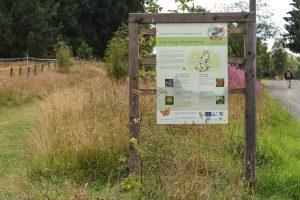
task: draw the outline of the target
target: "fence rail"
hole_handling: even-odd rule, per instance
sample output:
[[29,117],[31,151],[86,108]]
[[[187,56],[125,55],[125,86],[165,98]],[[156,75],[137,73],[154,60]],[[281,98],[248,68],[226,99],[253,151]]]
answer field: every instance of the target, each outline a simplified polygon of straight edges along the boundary
[[39,58],[30,57],[22,57],[18,58],[0,58],[0,61],[24,61],[28,60],[33,61],[31,60],[38,61],[56,61],[56,59]]
[[[19,76],[25,75],[30,76],[31,72],[35,76],[40,73],[42,73],[46,71],[46,69],[44,68],[48,68],[47,72],[52,70],[52,71],[56,70],[56,60],[52,60],[52,61],[45,62],[23,66],[15,67],[8,67],[0,68],[0,77],[2,74],[1,72],[9,72],[5,75],[7,76],[8,75],[11,77],[18,75]],[[0,61],[2,60],[4,59],[0,59]]]

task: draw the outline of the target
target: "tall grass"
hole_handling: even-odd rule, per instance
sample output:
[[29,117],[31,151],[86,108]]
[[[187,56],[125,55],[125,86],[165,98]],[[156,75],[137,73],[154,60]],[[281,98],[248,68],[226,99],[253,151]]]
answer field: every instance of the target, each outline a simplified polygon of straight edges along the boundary
[[30,75],[29,77],[25,76],[3,77],[0,76],[0,105],[14,105],[22,103],[37,98],[41,99],[56,90],[65,86],[80,84],[81,82],[98,76],[99,70],[98,70],[88,65],[84,67],[76,67],[72,68],[70,74],[64,75],[59,73],[51,72],[40,74],[36,76]]
[[[0,69],[6,67],[22,67],[27,66],[27,61],[0,61]],[[30,61],[29,59],[28,64],[29,65],[37,64],[40,62]]]
[[67,81],[66,77],[56,73],[47,73],[42,75],[26,77],[22,76],[14,77],[0,77],[0,105],[12,105],[21,103],[30,100],[35,97],[42,98],[46,94],[55,88],[65,84]]
[[[33,179],[42,178],[50,180],[54,177],[61,177],[65,179],[71,179],[82,184],[91,181],[95,181],[101,185],[114,180],[122,182],[122,176],[126,171],[126,167],[128,155],[128,120],[127,83],[116,84],[109,80],[104,73],[75,87],[56,92],[51,95],[41,104],[40,113],[31,137],[28,141],[30,173]],[[108,197],[114,197],[118,196],[123,199],[143,198],[148,199],[190,199],[205,198],[220,199],[245,198],[249,196],[249,192],[245,188],[245,183],[243,179],[243,159],[244,145],[243,141],[244,97],[240,95],[229,95],[230,125],[195,125],[191,126],[185,125],[157,126],[155,119],[155,107],[156,101],[155,97],[141,96],[140,100],[142,117],[141,124],[141,149],[143,176],[143,187],[137,190],[124,191],[122,184],[113,185],[106,188],[109,192]],[[260,95],[258,99],[259,114],[258,115],[259,121],[264,121],[265,103],[264,95]],[[100,196],[108,193],[99,191]]]
[[[41,105],[40,110],[32,136],[27,141],[29,173],[32,180],[49,181],[59,180],[63,181],[71,179],[81,186],[88,182],[92,185],[83,188],[87,191],[92,191],[90,197],[109,199],[254,199],[278,197],[285,199],[296,199],[300,196],[297,192],[297,165],[291,168],[288,163],[283,165],[285,168],[283,176],[279,174],[282,162],[293,163],[299,154],[289,157],[284,155],[284,147],[280,147],[278,143],[283,127],[280,123],[280,114],[285,112],[266,95],[258,84],[257,112],[258,130],[258,181],[257,188],[249,189],[243,177],[244,165],[244,95],[229,95],[229,125],[157,125],[155,117],[156,96],[140,96],[141,116],[140,144],[139,149],[142,160],[142,185],[138,184],[135,179],[129,176],[124,178],[128,156],[128,120],[127,83],[117,84],[109,80],[104,73],[100,70],[97,77],[87,79],[74,87],[58,91],[47,97]],[[287,138],[283,144],[292,152],[297,152],[295,146],[291,145],[291,138]],[[285,113],[284,118],[286,124],[296,123]],[[145,87],[153,84],[151,80],[144,80]],[[241,87],[242,82],[234,87]],[[63,191],[57,195],[63,195]],[[79,199],[88,198],[85,196]]]
[[100,76],[92,80],[87,80],[78,87],[67,89],[53,93],[41,104],[40,113],[33,131],[33,135],[28,142],[29,148],[31,151],[31,159],[32,174],[44,177],[51,175],[70,177],[78,181],[86,179],[93,180],[105,180],[119,176],[125,171],[127,152],[127,109],[126,86],[122,86],[114,84],[106,79],[104,74],[98,74]]

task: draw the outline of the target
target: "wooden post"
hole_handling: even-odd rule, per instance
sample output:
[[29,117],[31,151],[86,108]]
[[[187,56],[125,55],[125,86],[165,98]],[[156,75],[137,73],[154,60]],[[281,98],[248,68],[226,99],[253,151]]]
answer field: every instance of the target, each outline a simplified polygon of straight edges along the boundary
[[20,66],[19,68],[19,76],[21,76],[22,72],[22,68]]
[[30,72],[30,65],[27,69],[27,76],[29,76]]
[[[139,143],[140,118],[139,96],[132,91],[139,89],[139,59],[138,61],[139,51],[138,39],[139,33],[139,27],[138,23],[129,23],[129,115],[130,131],[129,136],[130,140],[129,147],[129,162],[128,164],[129,168],[129,172],[136,175],[136,176],[140,177],[141,173],[141,165],[140,156],[137,149],[134,147]],[[137,144],[133,144],[136,140]]]
[[[129,102],[130,134],[130,141],[139,142],[140,119],[139,100],[138,95],[132,91],[135,90],[139,90],[139,64],[155,64],[154,59],[144,59],[138,60],[139,53],[138,48],[138,44],[139,24],[172,23],[219,23],[244,22],[246,23],[245,30],[243,29],[234,32],[237,33],[245,33],[245,56],[241,61],[235,60],[228,61],[239,63],[245,62],[245,70],[246,86],[245,90],[239,91],[245,93],[245,173],[245,177],[248,182],[252,184],[255,180],[256,154],[256,7],[256,0],[249,0],[250,6],[250,12],[232,13],[193,13],[187,14],[183,13],[179,14],[167,13],[169,14],[155,13],[148,14],[140,13],[133,13],[129,14],[129,96]],[[141,175],[141,165],[140,156],[135,148],[133,142],[130,143],[129,158],[129,169],[131,173]],[[146,34],[155,34],[151,31]],[[155,94],[154,90],[149,92]]]
[[13,75],[13,67],[11,67],[10,70],[10,77],[14,76]]
[[42,64],[41,69],[42,74],[44,69],[44,64]]
[[34,76],[38,75],[37,74],[37,67],[35,63],[34,68]]
[[[246,28],[245,51],[245,77],[246,81],[245,96],[245,176],[246,180],[250,183],[254,183],[256,176],[256,22],[246,22]],[[250,8],[250,12],[256,12],[256,0],[249,0]]]
[[48,62],[48,71],[50,71],[50,62]]

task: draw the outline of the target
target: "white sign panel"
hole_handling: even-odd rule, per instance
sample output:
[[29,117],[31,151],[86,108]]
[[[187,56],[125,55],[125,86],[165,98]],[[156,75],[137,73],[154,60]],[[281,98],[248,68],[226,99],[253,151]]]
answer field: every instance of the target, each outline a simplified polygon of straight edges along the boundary
[[157,24],[156,30],[157,62],[157,124],[223,124],[228,123],[228,27],[226,23],[170,23],[166,24]]

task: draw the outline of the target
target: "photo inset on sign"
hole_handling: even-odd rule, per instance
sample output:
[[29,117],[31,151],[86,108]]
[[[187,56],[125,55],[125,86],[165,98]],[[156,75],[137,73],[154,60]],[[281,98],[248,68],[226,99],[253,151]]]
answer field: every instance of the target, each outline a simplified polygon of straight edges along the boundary
[[165,99],[165,105],[174,105],[174,96],[166,96]]
[[168,88],[173,87],[174,87],[174,79],[165,79],[165,87],[170,87]]
[[224,78],[217,78],[216,81],[216,87],[224,87]]
[[217,105],[224,104],[225,104],[225,96],[216,96],[216,103]]

